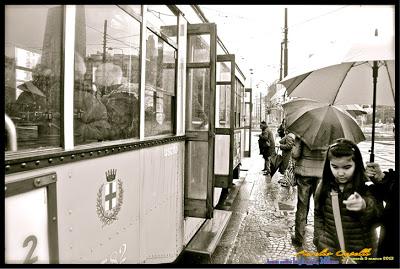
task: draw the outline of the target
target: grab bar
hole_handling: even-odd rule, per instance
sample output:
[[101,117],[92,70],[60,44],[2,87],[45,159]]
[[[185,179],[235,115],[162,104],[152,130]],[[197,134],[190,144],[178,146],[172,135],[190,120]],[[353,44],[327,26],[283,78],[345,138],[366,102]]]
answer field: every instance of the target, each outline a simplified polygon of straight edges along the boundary
[[10,117],[6,114],[5,115],[5,121],[6,129],[8,133],[8,144],[9,146],[11,151],[17,151],[17,137],[16,128],[13,122]]

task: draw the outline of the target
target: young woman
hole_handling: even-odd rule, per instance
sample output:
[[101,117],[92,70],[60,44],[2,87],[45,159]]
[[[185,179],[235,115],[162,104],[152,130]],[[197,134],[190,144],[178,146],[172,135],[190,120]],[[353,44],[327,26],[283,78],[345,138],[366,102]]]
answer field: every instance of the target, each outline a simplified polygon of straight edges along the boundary
[[373,224],[382,212],[383,208],[369,191],[365,183],[368,179],[366,176],[361,153],[356,144],[349,140],[345,139],[339,139],[328,148],[322,176],[322,180],[317,189],[315,199],[316,198],[314,220],[314,243],[319,251],[328,248],[334,255],[341,250],[336,229],[332,206],[331,191],[338,192],[338,196],[345,247],[345,252],[359,252],[369,247],[373,256],[376,249],[376,236]]

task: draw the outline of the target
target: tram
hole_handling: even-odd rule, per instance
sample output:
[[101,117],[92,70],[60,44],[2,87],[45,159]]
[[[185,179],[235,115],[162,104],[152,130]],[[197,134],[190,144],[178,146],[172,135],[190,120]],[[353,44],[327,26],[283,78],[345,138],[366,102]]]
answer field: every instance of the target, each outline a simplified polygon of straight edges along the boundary
[[217,35],[217,24],[209,22],[197,5],[34,5],[5,5],[5,262],[30,264],[107,263],[149,264],[175,262],[185,250],[197,248],[193,242],[204,232],[214,243],[229,220],[230,212],[216,209],[222,190],[231,188],[233,178],[237,178],[242,158],[250,155],[251,119],[251,89],[245,89],[245,78],[235,61],[235,55],[229,53]]

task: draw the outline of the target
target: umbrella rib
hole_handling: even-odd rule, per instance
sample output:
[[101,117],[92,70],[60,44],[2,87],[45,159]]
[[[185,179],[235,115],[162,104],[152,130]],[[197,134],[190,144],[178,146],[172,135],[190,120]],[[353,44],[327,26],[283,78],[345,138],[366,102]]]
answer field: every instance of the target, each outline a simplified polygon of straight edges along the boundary
[[386,71],[389,78],[389,82],[391,90],[393,96],[393,100],[395,100],[395,96],[392,83],[392,79],[389,72],[388,68],[387,63],[386,61],[382,61],[384,62],[384,66]]
[[[309,72],[308,74],[304,76],[304,77],[301,81],[297,83],[296,87],[290,92],[292,93],[288,93],[288,95],[292,94],[294,90],[295,90],[297,86],[301,84],[312,72]],[[286,91],[287,93],[287,89],[291,87],[296,81],[295,79],[287,88],[286,86]]]
[[338,95],[340,89],[344,82],[344,81],[346,78],[350,70],[355,64],[357,62],[353,62],[355,63],[352,63],[346,72],[346,73],[343,77],[342,81],[341,82],[338,86],[336,90],[336,93],[331,103],[331,104],[335,104],[334,103]]

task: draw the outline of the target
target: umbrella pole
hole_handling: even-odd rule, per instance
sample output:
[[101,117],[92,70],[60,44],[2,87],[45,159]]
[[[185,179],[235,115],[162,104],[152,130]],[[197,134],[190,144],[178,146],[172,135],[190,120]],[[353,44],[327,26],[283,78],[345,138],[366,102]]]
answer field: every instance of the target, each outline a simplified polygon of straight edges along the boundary
[[372,121],[372,126],[371,143],[370,158],[370,162],[374,162],[374,150],[375,130],[375,124],[376,104],[376,89],[378,73],[378,66],[377,61],[373,61],[373,68],[372,66],[373,74],[373,102]]

